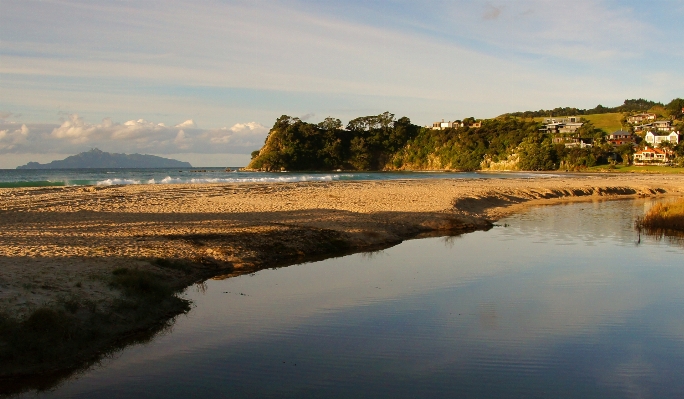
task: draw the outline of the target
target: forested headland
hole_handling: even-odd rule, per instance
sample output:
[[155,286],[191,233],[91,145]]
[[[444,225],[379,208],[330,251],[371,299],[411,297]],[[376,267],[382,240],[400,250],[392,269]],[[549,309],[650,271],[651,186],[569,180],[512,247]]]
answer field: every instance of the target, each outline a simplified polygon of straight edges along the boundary
[[[578,138],[590,139],[594,144],[591,148],[569,148],[562,144],[553,144],[553,135],[540,131],[542,123],[513,113],[477,122],[472,118],[463,119],[460,127],[437,130],[413,124],[408,117],[396,118],[394,114],[386,112],[381,114],[356,118],[344,126],[339,119],[329,117],[317,124],[303,121],[298,118],[284,115],[277,119],[261,150],[253,152],[247,170],[280,171],[321,171],[342,170],[365,171],[418,170],[454,170],[463,171],[486,170],[536,170],[579,169],[614,162],[627,162],[634,149],[631,145],[615,147],[606,140],[607,132],[594,126],[587,120],[576,133]],[[659,104],[640,99],[624,101],[638,112],[653,104]],[[684,149],[681,143],[673,149],[684,157]],[[682,118],[680,112],[673,118]]]

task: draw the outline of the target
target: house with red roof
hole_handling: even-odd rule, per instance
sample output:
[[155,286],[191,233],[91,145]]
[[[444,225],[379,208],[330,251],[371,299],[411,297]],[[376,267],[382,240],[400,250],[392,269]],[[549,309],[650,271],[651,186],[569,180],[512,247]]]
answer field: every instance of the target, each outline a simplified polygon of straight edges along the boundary
[[634,155],[634,165],[638,166],[651,165],[661,165],[663,166],[670,165],[671,161],[672,152],[666,149],[651,148],[647,147],[645,149],[638,151]]

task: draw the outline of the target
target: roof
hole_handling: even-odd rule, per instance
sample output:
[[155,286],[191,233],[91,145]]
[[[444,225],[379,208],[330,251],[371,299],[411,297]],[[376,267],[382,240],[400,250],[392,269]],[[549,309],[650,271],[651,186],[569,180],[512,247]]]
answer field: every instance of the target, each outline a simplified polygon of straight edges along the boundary
[[635,152],[635,154],[639,154],[647,152],[652,152],[658,154],[662,154],[666,155],[668,154],[664,151],[660,149],[654,148],[646,148],[646,149]]
[[655,132],[649,131],[645,134],[650,134],[654,136],[669,136],[674,135],[672,134],[678,135],[678,132],[659,132],[661,131]]

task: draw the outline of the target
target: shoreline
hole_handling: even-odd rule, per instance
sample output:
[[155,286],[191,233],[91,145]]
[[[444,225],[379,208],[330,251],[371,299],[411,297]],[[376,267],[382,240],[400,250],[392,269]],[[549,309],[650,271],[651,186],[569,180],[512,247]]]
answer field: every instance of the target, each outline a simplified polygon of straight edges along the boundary
[[[112,310],[117,301],[131,301],[113,273],[121,269],[138,271],[165,283],[168,296],[206,278],[227,278],[268,268],[279,267],[357,252],[389,247],[406,240],[428,236],[451,235],[490,228],[495,220],[537,205],[550,205],[570,201],[593,201],[641,196],[684,196],[684,175],[561,174],[559,177],[299,182],[300,183],[198,184],[168,186],[80,186],[0,189],[0,312],[16,322],[24,321],[35,309],[64,306],[66,300],[91,305],[91,314],[118,316],[106,319],[121,328],[80,354],[87,364],[136,331],[147,331],[165,324],[188,308],[164,302],[168,297],[134,297],[149,307],[146,318],[139,318],[140,310]],[[29,378],[60,369],[60,364],[7,364],[0,369],[0,386],[12,376],[23,375]],[[88,306],[75,305],[74,320],[89,319]],[[63,369],[76,369],[73,361],[61,364]]]

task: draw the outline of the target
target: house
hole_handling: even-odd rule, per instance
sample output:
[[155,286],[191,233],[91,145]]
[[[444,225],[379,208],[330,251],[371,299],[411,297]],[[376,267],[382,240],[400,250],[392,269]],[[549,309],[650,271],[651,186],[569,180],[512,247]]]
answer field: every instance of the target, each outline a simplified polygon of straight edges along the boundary
[[655,121],[656,117],[656,114],[652,113],[642,113],[640,114],[632,115],[627,118],[628,123],[632,124],[641,123],[645,121]]
[[638,166],[649,165],[670,165],[670,160],[671,152],[667,150],[663,149],[651,148],[646,147],[645,149],[638,151],[634,154],[634,165]]
[[580,121],[580,117],[574,116],[575,117],[559,118],[548,118],[544,120],[544,127],[539,130],[541,131],[551,133],[573,133],[579,129],[584,123]]
[[578,147],[582,149],[586,148],[590,148],[593,146],[592,143],[593,139],[577,139],[577,141],[575,142],[569,143],[565,143],[565,147],[568,148],[576,148]]
[[672,123],[672,121],[668,120],[662,120],[660,121],[656,121],[652,123],[653,127],[657,130],[665,132],[669,132],[673,130]]
[[612,133],[607,137],[607,141],[614,146],[619,146],[625,144],[635,144],[635,138],[633,134],[629,132],[620,130]]
[[564,144],[566,148],[573,148],[577,147],[582,148],[591,148],[592,146],[593,139],[589,138],[580,138],[578,134],[560,134],[560,133],[553,136],[552,142],[555,144]]
[[580,117],[576,116],[572,116],[574,117],[558,118],[548,118],[544,120],[545,125],[546,124],[553,123],[579,123],[580,121]]
[[661,142],[670,142],[676,145],[679,141],[679,132],[672,132],[667,135],[662,135],[654,133],[650,131],[646,133],[645,138],[646,143],[648,143],[654,146],[658,146]]
[[443,118],[441,122],[434,122],[432,126],[433,131],[434,130],[442,130],[450,128],[458,128],[462,126],[462,123],[459,121],[450,122],[452,121],[445,122]]

